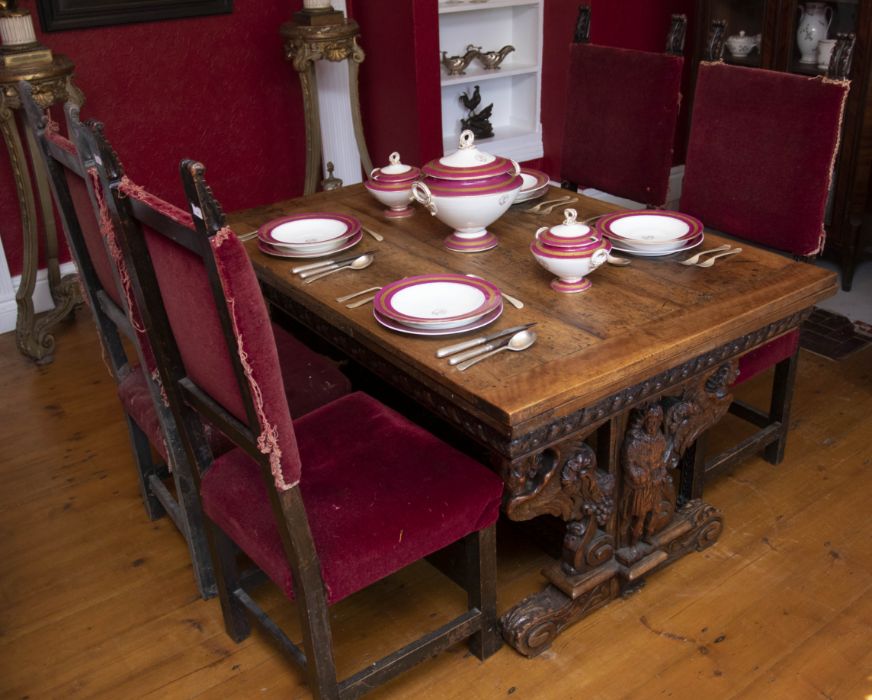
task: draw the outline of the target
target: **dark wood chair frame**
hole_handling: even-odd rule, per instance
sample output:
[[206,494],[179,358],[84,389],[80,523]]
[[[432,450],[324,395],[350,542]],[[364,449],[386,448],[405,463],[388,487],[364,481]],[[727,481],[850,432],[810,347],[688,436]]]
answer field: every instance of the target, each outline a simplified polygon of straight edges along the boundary
[[[18,87],[29,127],[33,132],[48,173],[56,203],[72,256],[76,264],[85,297],[93,314],[106,361],[117,384],[131,371],[132,359],[127,356],[122,335],[135,350],[140,367],[146,367],[140,345],[127,310],[120,307],[106,291],[97,275],[83,236],[64,173],[65,168],[84,179],[94,206],[95,197],[85,162],[47,138],[48,116],[33,100],[30,83],[22,82]],[[203,528],[199,500],[190,480],[187,459],[180,443],[172,414],[162,401],[159,392],[148,372],[144,372],[163,434],[172,466],[176,497],[165,484],[170,472],[156,457],[148,437],[130,415],[125,413],[142,498],[147,515],[152,520],[168,515],[188,543],[196,582],[202,598],[214,597],[216,590],[213,569]],[[69,102],[65,108],[68,124],[73,132],[78,121],[78,107]],[[116,268],[112,266],[113,276],[121,299],[125,298]],[[75,143],[75,134],[71,133],[71,139],[81,155],[80,146]]]
[[[794,353],[774,365],[768,412],[737,399],[732,402],[728,412],[757,427],[757,431],[730,448],[716,455],[710,456],[705,453],[708,441],[706,432],[697,441],[692,457],[684,460],[685,470],[682,476],[681,496],[686,499],[702,497],[706,478],[726,470],[758,453],[769,463],[777,465],[782,462],[785,454],[799,354],[799,347]],[[848,80],[856,35],[839,33],[827,73],[828,78],[839,80]],[[727,24],[725,20],[714,20],[709,31],[706,54],[709,60],[722,60]],[[804,256],[792,256],[797,260],[809,260]]]
[[[197,206],[202,217],[194,216],[197,236],[166,215],[133,198],[119,198],[116,192],[120,177],[116,157],[97,126],[91,133],[90,152],[100,155],[103,186],[114,194],[108,208],[120,231],[120,244],[129,266],[132,284],[154,347],[162,382],[182,434],[196,486],[213,460],[209,445],[204,437],[202,416],[256,461],[269,494],[270,505],[293,576],[296,599],[304,641],[303,648],[294,643],[245,590],[249,583],[238,569],[238,547],[206,517],[208,535],[216,563],[217,586],[228,634],[237,642],[249,635],[251,620],[267,633],[287,656],[305,670],[313,695],[326,698],[355,698],[462,639],[469,639],[470,647],[479,658],[487,658],[502,646],[496,619],[496,570],[495,525],[464,537],[468,610],[457,618],[342,681],[338,681],[333,657],[328,607],[317,554],[298,485],[282,493],[276,489],[268,457],[259,451],[254,427],[259,425],[250,391],[239,357],[237,341],[210,243],[225,224],[225,217],[203,178],[203,166],[192,161],[183,161],[180,168],[186,195]],[[237,420],[188,377],[169,325],[141,225],[146,225],[203,259],[233,366],[236,382],[246,408],[246,422]]]
[[[687,16],[683,14],[672,14],[670,28],[667,34],[666,47],[665,51],[668,55],[683,56],[684,52],[687,27]],[[573,43],[590,43],[591,7],[585,4],[580,5],[573,37]],[[579,184],[568,180],[561,180],[561,187],[577,193]]]

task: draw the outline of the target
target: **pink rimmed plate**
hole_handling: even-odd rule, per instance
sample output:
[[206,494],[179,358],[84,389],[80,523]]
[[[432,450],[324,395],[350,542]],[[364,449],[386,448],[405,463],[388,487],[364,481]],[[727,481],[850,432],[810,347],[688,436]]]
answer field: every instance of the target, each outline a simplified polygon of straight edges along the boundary
[[363,237],[363,231],[359,231],[349,238],[344,240],[338,247],[316,253],[310,252],[297,252],[288,248],[274,245],[258,240],[258,249],[265,254],[276,257],[302,259],[323,257],[327,255],[331,255],[351,248],[360,242]]
[[644,249],[650,246],[665,246],[676,245],[694,239],[703,232],[703,223],[696,218],[679,212],[640,210],[642,211],[620,212],[602,217],[596,225],[602,234],[615,242],[630,247]]
[[526,168],[521,168],[520,173],[522,180],[522,185],[518,194],[515,199],[515,203],[529,201],[543,195],[547,191],[549,184],[549,176],[543,172],[537,170]]
[[266,244],[307,254],[317,254],[334,251],[359,232],[361,227],[360,222],[354,217],[342,214],[316,212],[290,215],[269,222],[258,228],[258,239]]
[[486,280],[453,273],[441,273],[405,278],[384,286],[377,294],[373,302],[374,308],[380,315],[410,328],[433,330],[449,330],[474,322],[502,305],[500,289]]
[[499,318],[503,310],[501,301],[497,308],[474,321],[457,327],[446,329],[422,329],[414,328],[396,321],[379,313],[377,310],[373,309],[374,319],[384,327],[402,333],[424,337],[429,336],[443,336],[460,334],[479,329],[491,324]]
[[704,234],[700,233],[699,235],[689,241],[683,242],[680,246],[664,250],[652,250],[623,246],[613,238],[611,241],[612,249],[621,252],[643,257],[658,257],[686,251],[698,246],[704,241]]

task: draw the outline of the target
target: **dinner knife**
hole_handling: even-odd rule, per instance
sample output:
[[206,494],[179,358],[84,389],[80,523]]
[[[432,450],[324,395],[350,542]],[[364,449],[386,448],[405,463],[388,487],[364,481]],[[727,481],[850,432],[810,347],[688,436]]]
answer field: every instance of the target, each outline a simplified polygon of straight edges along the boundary
[[356,252],[340,257],[321,260],[316,263],[310,263],[292,268],[291,272],[294,274],[298,274],[302,272],[313,270],[335,264],[340,264],[351,261],[360,256],[372,254],[372,251],[367,251],[363,252]]
[[[442,358],[457,352],[483,345],[497,339],[512,335],[518,332],[536,325],[534,321],[526,324],[515,326],[498,331],[492,333],[438,349],[435,357]],[[483,352],[486,350],[479,350]]]

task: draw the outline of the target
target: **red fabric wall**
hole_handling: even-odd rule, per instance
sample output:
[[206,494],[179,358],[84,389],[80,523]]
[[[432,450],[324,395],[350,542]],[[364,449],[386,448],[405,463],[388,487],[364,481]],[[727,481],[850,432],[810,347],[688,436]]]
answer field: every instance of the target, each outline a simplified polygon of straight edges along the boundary
[[[169,201],[180,202],[181,192],[177,169],[180,158],[191,157],[206,163],[208,179],[225,210],[244,208],[299,195],[303,186],[305,155],[304,120],[299,82],[290,65],[284,61],[279,27],[302,5],[301,0],[235,1],[233,14],[46,34],[38,33],[42,42],[76,62],[76,82],[87,96],[83,117],[101,119],[131,177]],[[390,150],[400,150],[406,163],[421,164],[441,154],[441,123],[436,0],[349,0],[349,13],[360,22],[366,59],[361,69],[361,93],[364,127],[374,165],[384,164]],[[578,0],[545,0],[542,103],[544,154],[541,167],[555,177],[559,172],[568,47],[576,19]],[[672,12],[693,12],[694,0],[591,0],[593,42],[661,52]],[[0,153],[0,234],[12,274],[21,272],[21,241],[18,205],[5,148]],[[675,162],[682,162],[684,135],[679,136]]]
[[[82,118],[96,118],[106,123],[106,132],[131,177],[159,195],[179,204],[182,195],[178,171],[179,160],[188,156],[206,163],[209,182],[226,211],[253,206],[301,194],[305,159],[304,119],[299,81],[289,63],[284,60],[279,28],[302,4],[301,0],[235,1],[233,14],[44,34],[40,33],[38,19],[34,18],[40,40],[55,51],[69,56],[76,64],[76,83],[87,96]],[[12,275],[21,273],[20,215],[6,148],[0,154],[0,234]]]

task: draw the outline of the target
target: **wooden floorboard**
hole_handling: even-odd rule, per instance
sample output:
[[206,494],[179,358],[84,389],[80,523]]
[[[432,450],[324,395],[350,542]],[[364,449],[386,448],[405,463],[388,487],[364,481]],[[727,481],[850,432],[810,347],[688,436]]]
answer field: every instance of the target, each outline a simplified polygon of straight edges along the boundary
[[[636,596],[614,602],[562,635],[543,656],[528,661],[506,647],[482,664],[459,645],[371,694],[375,698],[489,699],[494,698],[843,698],[870,700],[872,689],[872,347],[837,362],[808,353],[801,354],[791,435],[784,463],[778,468],[754,458],[709,484],[705,498],[723,510],[727,526],[718,544],[653,576]],[[59,329],[56,362],[39,368],[17,354],[12,333],[0,336],[0,608],[0,698],[308,698],[303,679],[258,631],[238,646],[225,636],[218,601],[201,601],[196,593],[184,542],[167,519],[149,523],[142,508],[120,409],[87,314],[81,310],[76,321]],[[430,566],[422,562],[332,608],[339,671],[350,674],[421,631],[437,627],[461,609],[463,594]],[[541,587],[544,556],[511,529],[500,530],[500,610]],[[260,601],[286,624],[292,638],[299,639],[293,607],[267,588]],[[742,390],[747,399],[759,398],[765,389],[765,377]],[[728,418],[712,438],[714,444],[739,430]]]

